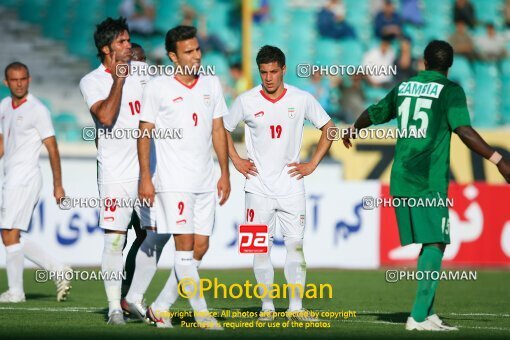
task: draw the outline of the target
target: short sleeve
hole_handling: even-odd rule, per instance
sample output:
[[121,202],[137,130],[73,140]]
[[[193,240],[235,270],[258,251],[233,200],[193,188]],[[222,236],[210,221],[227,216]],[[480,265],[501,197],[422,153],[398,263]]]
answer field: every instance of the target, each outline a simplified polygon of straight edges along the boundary
[[228,109],[224,98],[222,89],[221,84],[219,80],[219,78],[215,77],[214,79],[215,85],[215,89],[213,105],[214,105],[213,110],[213,119],[219,118],[224,116],[228,114]]
[[49,111],[46,107],[41,104],[36,112],[36,115],[34,121],[34,126],[37,131],[39,135],[41,140],[43,140],[49,137],[55,136],[55,132],[52,123],[51,116]]
[[329,115],[325,111],[320,104],[311,94],[306,94],[305,118],[308,120],[318,129],[322,128],[330,119]]
[[157,116],[159,112],[160,106],[159,96],[157,95],[161,92],[155,89],[155,85],[156,79],[155,79],[148,82],[145,86],[143,92],[141,109],[140,120],[141,121],[152,123],[155,124]]
[[242,121],[244,116],[242,101],[240,96],[238,96],[232,104],[230,108],[229,113],[228,115],[224,117],[224,125],[227,130],[231,132],[236,128],[240,121]]
[[107,99],[108,94],[105,94],[102,90],[102,86],[95,80],[91,77],[84,77],[80,82],[79,86],[80,90],[89,110],[93,105],[99,101]]
[[370,119],[373,124],[382,124],[387,122],[395,118],[397,113],[396,104],[396,92],[397,87],[395,87],[382,99],[376,104],[369,106],[368,112]]
[[447,93],[446,99],[446,103],[447,117],[448,123],[452,131],[461,126],[471,126],[469,111],[468,110],[465,92],[459,85],[454,85]]

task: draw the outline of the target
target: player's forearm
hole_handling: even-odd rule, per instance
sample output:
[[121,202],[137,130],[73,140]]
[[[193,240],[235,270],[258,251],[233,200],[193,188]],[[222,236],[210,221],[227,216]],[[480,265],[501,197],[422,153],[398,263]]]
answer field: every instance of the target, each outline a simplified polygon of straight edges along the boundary
[[3,157],[4,153],[3,137],[4,136],[0,134],[0,160]]
[[368,112],[367,108],[358,118],[354,124],[354,128],[357,130],[363,129],[368,127],[372,125],[372,121],[370,119]]
[[228,158],[228,148],[227,135],[225,129],[221,128],[222,129],[213,129],[213,144],[217,157],[220,167],[222,175],[229,175]]
[[230,158],[233,162],[239,159],[240,157],[236,150],[234,142],[230,133],[227,130],[226,135],[228,146],[228,154]]
[[495,150],[485,142],[485,141],[472,127],[468,126],[461,126],[454,131],[468,148],[477,153],[486,159],[488,159],[494,154]]
[[328,136],[327,130],[332,127],[334,127],[334,123],[330,120],[321,129],[322,133],[316,149],[310,161],[316,168],[318,165],[327,153],[330,148],[332,144],[332,140],[330,140],[326,137]]
[[62,187],[61,162],[59,152],[55,137],[50,137],[44,142],[48,151],[48,154],[50,162],[51,170],[52,170],[53,182],[54,187]]
[[111,126],[113,123],[119,111],[121,102],[123,85],[124,85],[124,78],[117,78],[113,83],[108,97],[100,104],[95,113],[96,116],[102,125]]
[[147,136],[151,135],[148,132],[152,131],[154,125],[144,122],[140,122],[140,129],[142,133],[140,137],[137,141],[137,148],[139,161],[140,173],[140,179],[151,179],[150,168],[150,138]]

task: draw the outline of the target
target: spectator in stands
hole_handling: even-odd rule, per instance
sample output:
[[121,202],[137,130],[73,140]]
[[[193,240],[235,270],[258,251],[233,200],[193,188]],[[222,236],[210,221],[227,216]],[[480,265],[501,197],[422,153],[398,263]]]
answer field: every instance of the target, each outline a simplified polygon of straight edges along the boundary
[[318,29],[320,36],[328,38],[339,39],[352,38],[356,38],[356,34],[351,25],[347,23],[345,19],[346,13],[345,5],[342,0],[329,0],[323,8],[319,11],[317,19]]
[[476,20],[474,8],[472,4],[467,0],[456,0],[453,9],[453,20],[456,24],[456,22],[461,21],[465,23],[468,27],[472,29],[476,24]]
[[473,61],[475,58],[475,53],[473,41],[468,31],[467,30],[465,22],[461,20],[455,21],[455,30],[453,34],[448,39],[454,50],[454,54],[465,56],[469,61]]
[[256,0],[258,1],[253,1],[253,7],[254,5],[253,12],[253,21],[257,24],[259,24],[265,21],[269,18],[269,14],[270,10],[269,5],[269,0]]
[[402,22],[400,16],[396,12],[393,4],[391,0],[385,0],[382,10],[376,15],[374,23],[375,35],[379,38],[389,38],[391,39],[400,37],[402,33]]
[[505,41],[504,37],[497,33],[493,24],[489,22],[486,26],[486,35],[475,38],[476,48],[477,54],[480,59],[486,61],[499,61],[505,57],[507,53],[505,46]]
[[413,76],[417,75],[418,64],[417,66],[418,60],[412,56],[412,47],[410,38],[404,36],[400,41],[400,47],[399,54],[396,59],[394,63],[397,67],[397,73],[395,77],[395,83],[399,83],[407,80]]
[[[364,54],[363,58],[362,65],[372,65],[389,66],[394,65],[395,58],[396,56],[394,51],[391,46],[391,39],[388,35],[380,41],[379,45],[371,49]],[[369,75],[365,78],[371,86],[380,87],[388,87],[392,85],[393,81],[393,76],[389,73],[387,74]]]
[[199,42],[202,53],[206,53],[210,51],[216,51],[221,53],[227,56],[230,52],[225,44],[217,35],[213,34],[208,34],[206,22],[206,17],[197,15],[196,11],[190,6],[186,5],[182,5],[182,20],[181,24],[187,26],[193,26],[197,27],[197,38]]
[[154,27],[154,19],[155,15],[154,6],[151,0],[123,0],[120,6],[120,13],[122,16],[127,18],[127,22],[131,33],[143,35],[150,35],[157,34]]
[[401,0],[401,15],[403,23],[409,23],[418,26],[420,26],[424,24],[423,16],[419,4],[419,0]]
[[503,8],[504,21],[505,27],[508,31],[510,28],[510,0],[506,0],[506,1]]
[[353,124],[360,112],[362,112],[365,108],[365,98],[362,86],[362,76],[354,75],[347,79],[341,79],[339,86],[341,94],[340,102],[341,112],[341,120],[348,124]]
[[305,86],[305,90],[312,94],[314,97],[329,114],[330,111],[330,105],[329,101],[331,89],[330,90],[329,82],[327,78],[323,78],[319,72],[314,72],[309,79],[310,80],[309,85]]
[[145,51],[142,46],[136,43],[132,42],[131,45],[132,55],[131,60],[133,61],[146,62],[146,56]]
[[236,98],[240,94],[248,90],[249,86],[248,82],[242,71],[242,65],[239,63],[235,63],[230,66],[230,74],[232,82],[232,85],[228,87],[227,92],[229,92],[232,98]]

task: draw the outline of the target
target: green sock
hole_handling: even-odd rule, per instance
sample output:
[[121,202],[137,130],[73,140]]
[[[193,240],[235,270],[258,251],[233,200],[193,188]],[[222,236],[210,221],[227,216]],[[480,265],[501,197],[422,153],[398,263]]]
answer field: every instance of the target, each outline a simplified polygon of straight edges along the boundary
[[[433,303],[438,282],[437,280],[432,280],[429,273],[429,276],[427,280],[424,272],[424,278],[418,282],[418,287],[416,296],[411,313],[411,318],[412,316],[416,322],[423,322],[427,316],[431,315]],[[435,271],[439,272],[441,268],[441,263],[443,255],[442,251],[437,247],[428,245],[423,247],[423,251],[418,260],[418,270],[423,272],[428,271]]]

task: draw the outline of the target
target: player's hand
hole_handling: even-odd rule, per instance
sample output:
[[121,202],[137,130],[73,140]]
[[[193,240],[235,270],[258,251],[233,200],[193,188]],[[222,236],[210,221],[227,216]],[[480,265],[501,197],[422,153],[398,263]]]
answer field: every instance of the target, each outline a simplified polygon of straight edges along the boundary
[[258,173],[257,169],[255,165],[252,161],[246,159],[240,158],[236,159],[238,160],[233,161],[234,167],[242,174],[247,178],[245,179],[249,179],[249,175],[256,176]]
[[229,176],[225,174],[220,177],[220,178],[217,184],[217,189],[218,195],[220,198],[220,203],[219,201],[220,206],[221,206],[226,202],[229,197],[231,189]]
[[346,133],[342,136],[342,140],[344,145],[347,149],[351,148],[352,146],[351,138],[354,139],[356,138],[356,131],[354,127],[352,126],[351,126],[347,128],[347,133]]
[[297,176],[297,180],[301,179],[305,176],[309,175],[316,169],[316,165],[310,162],[306,163],[294,163],[296,162],[288,164],[289,167],[294,167],[288,171],[288,175],[289,174],[293,177]]
[[138,192],[140,201],[144,202],[148,202],[150,207],[152,207],[154,202],[155,194],[155,190],[154,186],[150,177],[149,178],[140,180],[139,185]]
[[510,183],[510,162],[506,159],[503,158],[498,164],[497,166],[499,171],[506,181],[508,183]]
[[116,60],[116,52],[112,52],[110,65],[108,65],[109,70],[112,77],[114,81],[118,80],[122,80],[122,81],[128,76],[129,72],[129,64],[121,61]]
[[62,186],[63,185],[59,185],[54,187],[54,197],[56,201],[57,204],[60,204],[61,200],[65,197],[65,192]]

